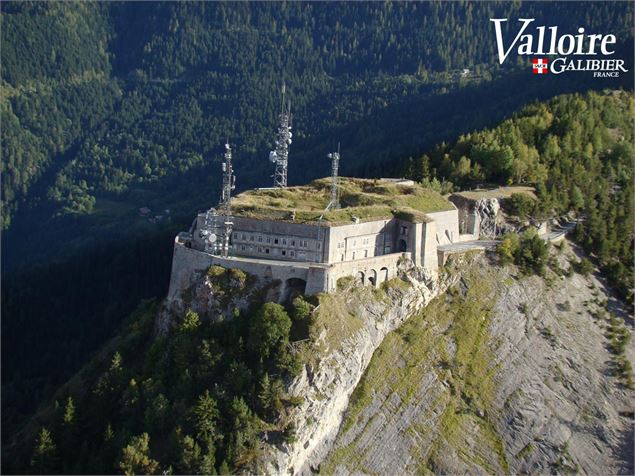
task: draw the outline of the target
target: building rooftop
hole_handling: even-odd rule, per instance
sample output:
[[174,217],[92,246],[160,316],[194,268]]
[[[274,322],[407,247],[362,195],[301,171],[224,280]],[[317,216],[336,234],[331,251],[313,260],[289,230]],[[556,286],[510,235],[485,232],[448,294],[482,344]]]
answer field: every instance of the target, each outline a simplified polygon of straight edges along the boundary
[[430,189],[425,188],[418,184],[403,184],[388,180],[362,179],[340,177],[340,200],[341,208],[324,212],[330,198],[330,178],[317,179],[308,185],[284,188],[255,189],[243,192],[235,197],[232,202],[232,214],[236,216],[267,220],[276,220],[300,223],[315,223],[323,215],[324,225],[331,226],[351,223],[355,218],[365,221],[396,217],[415,222],[427,222],[426,213],[453,210],[453,205],[440,194]]

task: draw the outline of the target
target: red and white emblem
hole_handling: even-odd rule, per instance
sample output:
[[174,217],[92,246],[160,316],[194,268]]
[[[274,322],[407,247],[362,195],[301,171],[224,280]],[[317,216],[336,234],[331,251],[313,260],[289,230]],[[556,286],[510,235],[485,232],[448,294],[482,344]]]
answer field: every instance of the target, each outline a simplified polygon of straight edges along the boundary
[[536,74],[544,74],[548,73],[548,60],[543,58],[534,58],[532,61],[533,73]]

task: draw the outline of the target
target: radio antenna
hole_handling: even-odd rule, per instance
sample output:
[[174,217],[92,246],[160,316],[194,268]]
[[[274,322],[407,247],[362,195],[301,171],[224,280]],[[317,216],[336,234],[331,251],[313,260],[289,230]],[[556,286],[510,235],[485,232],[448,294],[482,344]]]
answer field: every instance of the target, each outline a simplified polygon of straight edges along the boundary
[[285,110],[285,100],[286,86],[283,82],[282,89],[282,95],[281,112],[279,116],[279,123],[275,145],[275,149],[270,152],[269,157],[271,162],[275,164],[274,179],[274,187],[279,188],[287,188],[287,183],[288,161],[289,151],[289,147],[292,142],[292,136],[290,120],[291,114],[291,102],[288,100],[288,106]]

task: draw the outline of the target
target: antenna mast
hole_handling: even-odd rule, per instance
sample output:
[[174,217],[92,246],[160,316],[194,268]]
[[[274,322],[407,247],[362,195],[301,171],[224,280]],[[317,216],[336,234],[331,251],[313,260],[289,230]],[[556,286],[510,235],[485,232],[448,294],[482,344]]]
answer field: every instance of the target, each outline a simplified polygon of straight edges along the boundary
[[236,179],[233,173],[232,160],[232,152],[229,143],[225,143],[225,148],[224,161],[222,165],[223,177],[223,185],[220,205],[219,206],[223,220],[223,232],[221,247],[222,254],[225,258],[229,255],[230,239],[233,226],[231,219],[231,193],[235,188],[235,183]]
[[231,193],[235,188],[236,177],[233,173],[232,158],[232,152],[229,143],[225,144],[224,162],[222,163],[223,181],[221,197],[219,204],[219,208],[224,215],[230,215],[231,199]]
[[330,153],[326,156],[331,160],[332,169],[331,167],[332,174],[331,175],[331,185],[330,208],[335,209],[340,207],[338,193],[339,189],[338,184],[339,181],[338,176],[338,172],[340,156],[339,150],[340,148],[338,142],[338,151],[336,152]]
[[275,164],[275,171],[273,176],[274,180],[274,187],[281,188],[287,188],[287,182],[289,146],[292,142],[292,135],[290,122],[291,116],[291,105],[289,100],[285,106],[285,97],[286,87],[283,82],[282,89],[282,100],[277,137],[275,144],[275,150],[270,151],[269,157],[271,162]]

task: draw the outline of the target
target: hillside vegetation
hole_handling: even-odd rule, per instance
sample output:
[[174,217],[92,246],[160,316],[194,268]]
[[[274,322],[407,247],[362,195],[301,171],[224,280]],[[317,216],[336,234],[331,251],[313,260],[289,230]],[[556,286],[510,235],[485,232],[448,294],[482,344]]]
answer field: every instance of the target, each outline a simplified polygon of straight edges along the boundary
[[[185,474],[232,474],[253,464],[259,455],[264,431],[270,443],[294,440],[294,428],[287,417],[290,409],[302,402],[302,397],[287,395],[286,382],[301,370],[303,343],[290,343],[307,339],[312,305],[298,297],[287,308],[271,302],[262,304],[264,292],[251,276],[239,271],[212,266],[201,278],[202,284],[215,299],[227,305],[250,295],[247,309],[233,308],[231,319],[225,319],[208,307],[201,316],[190,308],[176,315],[153,302],[145,302],[129,318],[121,333],[73,379],[58,392],[52,405],[47,405],[26,428],[25,433],[8,435],[3,460],[3,472],[62,474],[153,474],[163,471]],[[169,313],[167,332],[156,334],[156,321],[162,313]],[[188,300],[193,301],[191,288]]]
[[[635,157],[633,122],[635,118],[635,102],[631,93],[623,91],[607,91],[600,93],[561,96],[547,102],[530,105],[494,128],[466,134],[451,144],[442,144],[408,164],[407,173],[410,177],[430,184],[442,177],[462,188],[485,182],[535,185],[538,203],[525,202],[518,211],[525,216],[541,219],[573,212],[581,220],[576,227],[575,238],[587,252],[595,255],[610,281],[628,302],[633,303],[633,241],[634,215],[633,164]],[[444,187],[453,187],[446,182]]]

